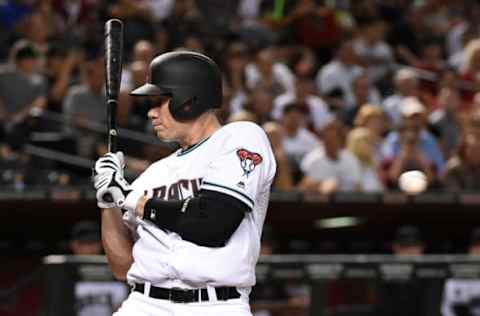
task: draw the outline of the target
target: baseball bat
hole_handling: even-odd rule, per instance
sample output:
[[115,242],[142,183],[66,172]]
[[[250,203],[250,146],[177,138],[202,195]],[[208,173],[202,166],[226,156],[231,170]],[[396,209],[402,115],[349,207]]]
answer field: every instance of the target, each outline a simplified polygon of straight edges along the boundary
[[118,19],[109,19],[105,25],[105,73],[106,95],[107,117],[108,139],[108,148],[109,152],[115,152],[117,149],[117,138],[118,134],[116,120],[117,101],[119,92],[122,68],[123,36],[123,23]]
[[[121,20],[117,19],[110,19],[105,24],[105,74],[106,96],[107,122],[108,148],[109,152],[117,152],[117,140],[118,134],[116,118],[117,102],[120,86],[122,67],[123,39],[123,24]],[[111,195],[107,193],[103,198],[106,201],[110,202],[114,200]]]

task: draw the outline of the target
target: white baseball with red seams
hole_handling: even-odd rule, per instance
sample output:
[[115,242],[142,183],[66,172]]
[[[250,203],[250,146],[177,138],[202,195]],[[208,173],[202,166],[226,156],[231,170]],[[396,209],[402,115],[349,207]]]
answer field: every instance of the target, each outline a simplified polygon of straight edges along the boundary
[[[259,255],[261,234],[269,200],[270,189],[276,170],[276,165],[270,143],[263,129],[251,122],[235,122],[223,126],[208,138],[185,150],[179,150],[167,157],[151,165],[132,185],[132,189],[141,191],[150,197],[155,196],[166,200],[183,199],[196,194],[200,189],[216,191],[232,196],[251,207],[252,212],[247,213],[239,226],[225,246],[216,248],[203,247],[184,240],[176,233],[164,230],[147,221],[142,220],[127,213],[123,218],[128,222],[127,226],[133,229],[135,241],[133,249],[134,262],[127,274],[127,279],[130,284],[143,283],[165,288],[182,288],[186,289],[224,286],[236,287],[241,294],[240,299],[216,302],[224,307],[227,302],[238,305],[240,301],[248,307],[248,295],[255,282],[255,266]],[[146,297],[130,300],[116,315],[131,315],[125,310],[133,310],[132,304],[144,305],[153,299]],[[180,306],[166,300],[158,300],[157,305]],[[250,315],[250,308],[246,309],[238,315]],[[137,292],[132,292],[132,296],[142,296]],[[226,312],[220,308],[218,315]],[[159,311],[159,315],[168,315]],[[160,209],[156,215],[161,216]]]

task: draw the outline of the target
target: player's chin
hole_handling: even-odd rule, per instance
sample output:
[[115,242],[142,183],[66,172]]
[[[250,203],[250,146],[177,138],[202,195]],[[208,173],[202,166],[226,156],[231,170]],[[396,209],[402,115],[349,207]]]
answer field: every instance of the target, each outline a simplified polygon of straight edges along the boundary
[[173,137],[165,130],[157,130],[156,133],[157,137],[163,141],[170,142],[170,141],[174,141]]

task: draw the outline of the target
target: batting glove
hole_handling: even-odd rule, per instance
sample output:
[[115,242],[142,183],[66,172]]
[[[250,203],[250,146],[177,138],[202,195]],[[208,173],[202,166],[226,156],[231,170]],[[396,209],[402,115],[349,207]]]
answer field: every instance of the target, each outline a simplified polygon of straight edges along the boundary
[[94,186],[97,191],[96,195],[98,207],[103,208],[109,208],[122,207],[128,194],[132,191],[128,183],[118,171],[109,171],[103,172],[94,176]]
[[125,161],[123,152],[119,151],[115,153],[110,152],[99,158],[96,162],[94,168],[94,175],[98,175],[104,173],[113,172],[117,172],[120,176],[124,176]]

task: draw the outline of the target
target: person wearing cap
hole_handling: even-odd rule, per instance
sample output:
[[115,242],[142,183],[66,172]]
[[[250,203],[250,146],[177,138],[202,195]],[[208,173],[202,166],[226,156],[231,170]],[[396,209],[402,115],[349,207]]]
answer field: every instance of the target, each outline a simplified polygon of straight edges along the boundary
[[400,105],[403,99],[409,97],[416,96],[418,92],[418,82],[417,73],[411,68],[400,68],[395,74],[393,79],[395,87],[394,93],[384,99],[382,106],[390,121],[394,125],[399,125],[402,119],[401,110]]
[[384,160],[391,161],[399,157],[402,150],[402,132],[405,131],[411,132],[417,154],[421,156],[421,160],[425,160],[423,164],[431,164],[434,168],[434,176],[438,175],[443,172],[445,163],[443,155],[434,136],[426,129],[426,107],[415,97],[408,97],[403,100],[401,104],[402,124],[399,130],[392,131],[387,135],[382,147],[382,155]]
[[[123,282],[113,281],[105,281],[83,280],[75,283],[74,291],[75,293],[75,310],[77,316],[110,316],[119,307],[126,297],[128,293],[128,289]],[[71,251],[75,255],[87,256],[92,255],[101,255],[103,251],[101,240],[100,227],[98,223],[91,221],[80,221],[74,225],[71,232],[70,247]]]
[[36,112],[40,111],[46,107],[46,97],[47,93],[45,77],[37,73],[38,55],[33,46],[27,43],[22,43],[13,47],[11,54],[13,63],[12,68],[6,67],[0,70],[0,120],[7,135],[7,142],[14,148],[20,146],[27,136],[29,127],[26,124],[31,116]]
[[93,222],[89,221],[82,221],[75,224],[72,230],[71,234],[70,247],[74,255],[99,255],[103,253],[101,241],[100,230],[99,225]]
[[[423,279],[421,280],[414,278],[407,278],[389,279],[388,278],[379,282],[378,291],[379,298],[374,315],[381,315],[398,316],[402,315],[415,316],[436,315],[439,306],[435,305],[435,311],[432,310],[431,297],[436,294],[437,289],[433,281]],[[393,255],[403,258],[414,257],[419,257],[424,253],[425,245],[424,240],[418,227],[411,225],[404,225],[397,228],[392,243],[392,251]]]
[[424,243],[420,232],[418,228],[414,226],[401,226],[397,231],[394,239],[392,245],[392,250],[395,255],[403,256],[408,255],[420,255],[424,253]]

